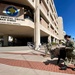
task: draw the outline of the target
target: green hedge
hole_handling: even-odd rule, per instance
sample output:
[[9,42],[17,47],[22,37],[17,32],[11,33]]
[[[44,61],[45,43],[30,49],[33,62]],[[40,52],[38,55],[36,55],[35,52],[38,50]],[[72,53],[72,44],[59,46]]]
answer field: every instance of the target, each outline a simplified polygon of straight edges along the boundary
[[54,45],[58,45],[58,43],[53,42],[50,44]]

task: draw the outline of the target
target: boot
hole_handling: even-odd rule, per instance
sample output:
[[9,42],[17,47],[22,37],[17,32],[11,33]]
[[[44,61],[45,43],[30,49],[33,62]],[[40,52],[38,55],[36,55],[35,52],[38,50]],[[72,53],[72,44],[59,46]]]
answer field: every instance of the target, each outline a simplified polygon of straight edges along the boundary
[[75,68],[72,68],[73,71],[75,71]]
[[67,68],[67,66],[65,65],[61,67],[60,66],[60,70],[66,70]]

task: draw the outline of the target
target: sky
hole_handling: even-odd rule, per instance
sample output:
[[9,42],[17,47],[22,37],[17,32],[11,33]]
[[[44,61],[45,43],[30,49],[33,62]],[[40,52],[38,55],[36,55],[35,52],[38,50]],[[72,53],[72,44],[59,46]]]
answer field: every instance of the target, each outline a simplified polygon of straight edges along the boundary
[[75,0],[54,0],[55,5],[58,16],[60,16],[64,19],[63,20],[64,31],[66,31],[66,34],[71,35],[72,38],[75,38]]

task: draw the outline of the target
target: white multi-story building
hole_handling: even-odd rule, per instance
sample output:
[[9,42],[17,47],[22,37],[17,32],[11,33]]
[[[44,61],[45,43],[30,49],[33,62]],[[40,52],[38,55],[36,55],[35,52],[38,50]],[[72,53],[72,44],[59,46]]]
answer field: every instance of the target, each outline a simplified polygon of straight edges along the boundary
[[[52,42],[57,42],[58,44],[59,40],[63,39],[63,21],[58,17],[57,12],[55,7],[54,2],[53,0],[4,0],[0,2],[0,37],[3,38],[3,46],[7,46],[9,45],[8,43],[10,40],[8,38],[10,35],[13,43],[11,44],[14,45],[19,45],[17,46],[23,45],[27,45],[27,42],[34,42],[36,50],[39,47],[40,43],[49,41]],[[61,35],[62,32],[62,37]]]

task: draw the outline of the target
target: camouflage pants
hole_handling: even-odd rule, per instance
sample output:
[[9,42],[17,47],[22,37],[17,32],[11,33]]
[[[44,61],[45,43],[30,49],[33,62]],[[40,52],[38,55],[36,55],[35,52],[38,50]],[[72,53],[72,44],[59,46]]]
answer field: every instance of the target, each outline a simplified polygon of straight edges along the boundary
[[69,64],[70,63],[75,65],[75,50],[71,51],[66,52],[66,59],[64,60],[64,64],[68,66]]

